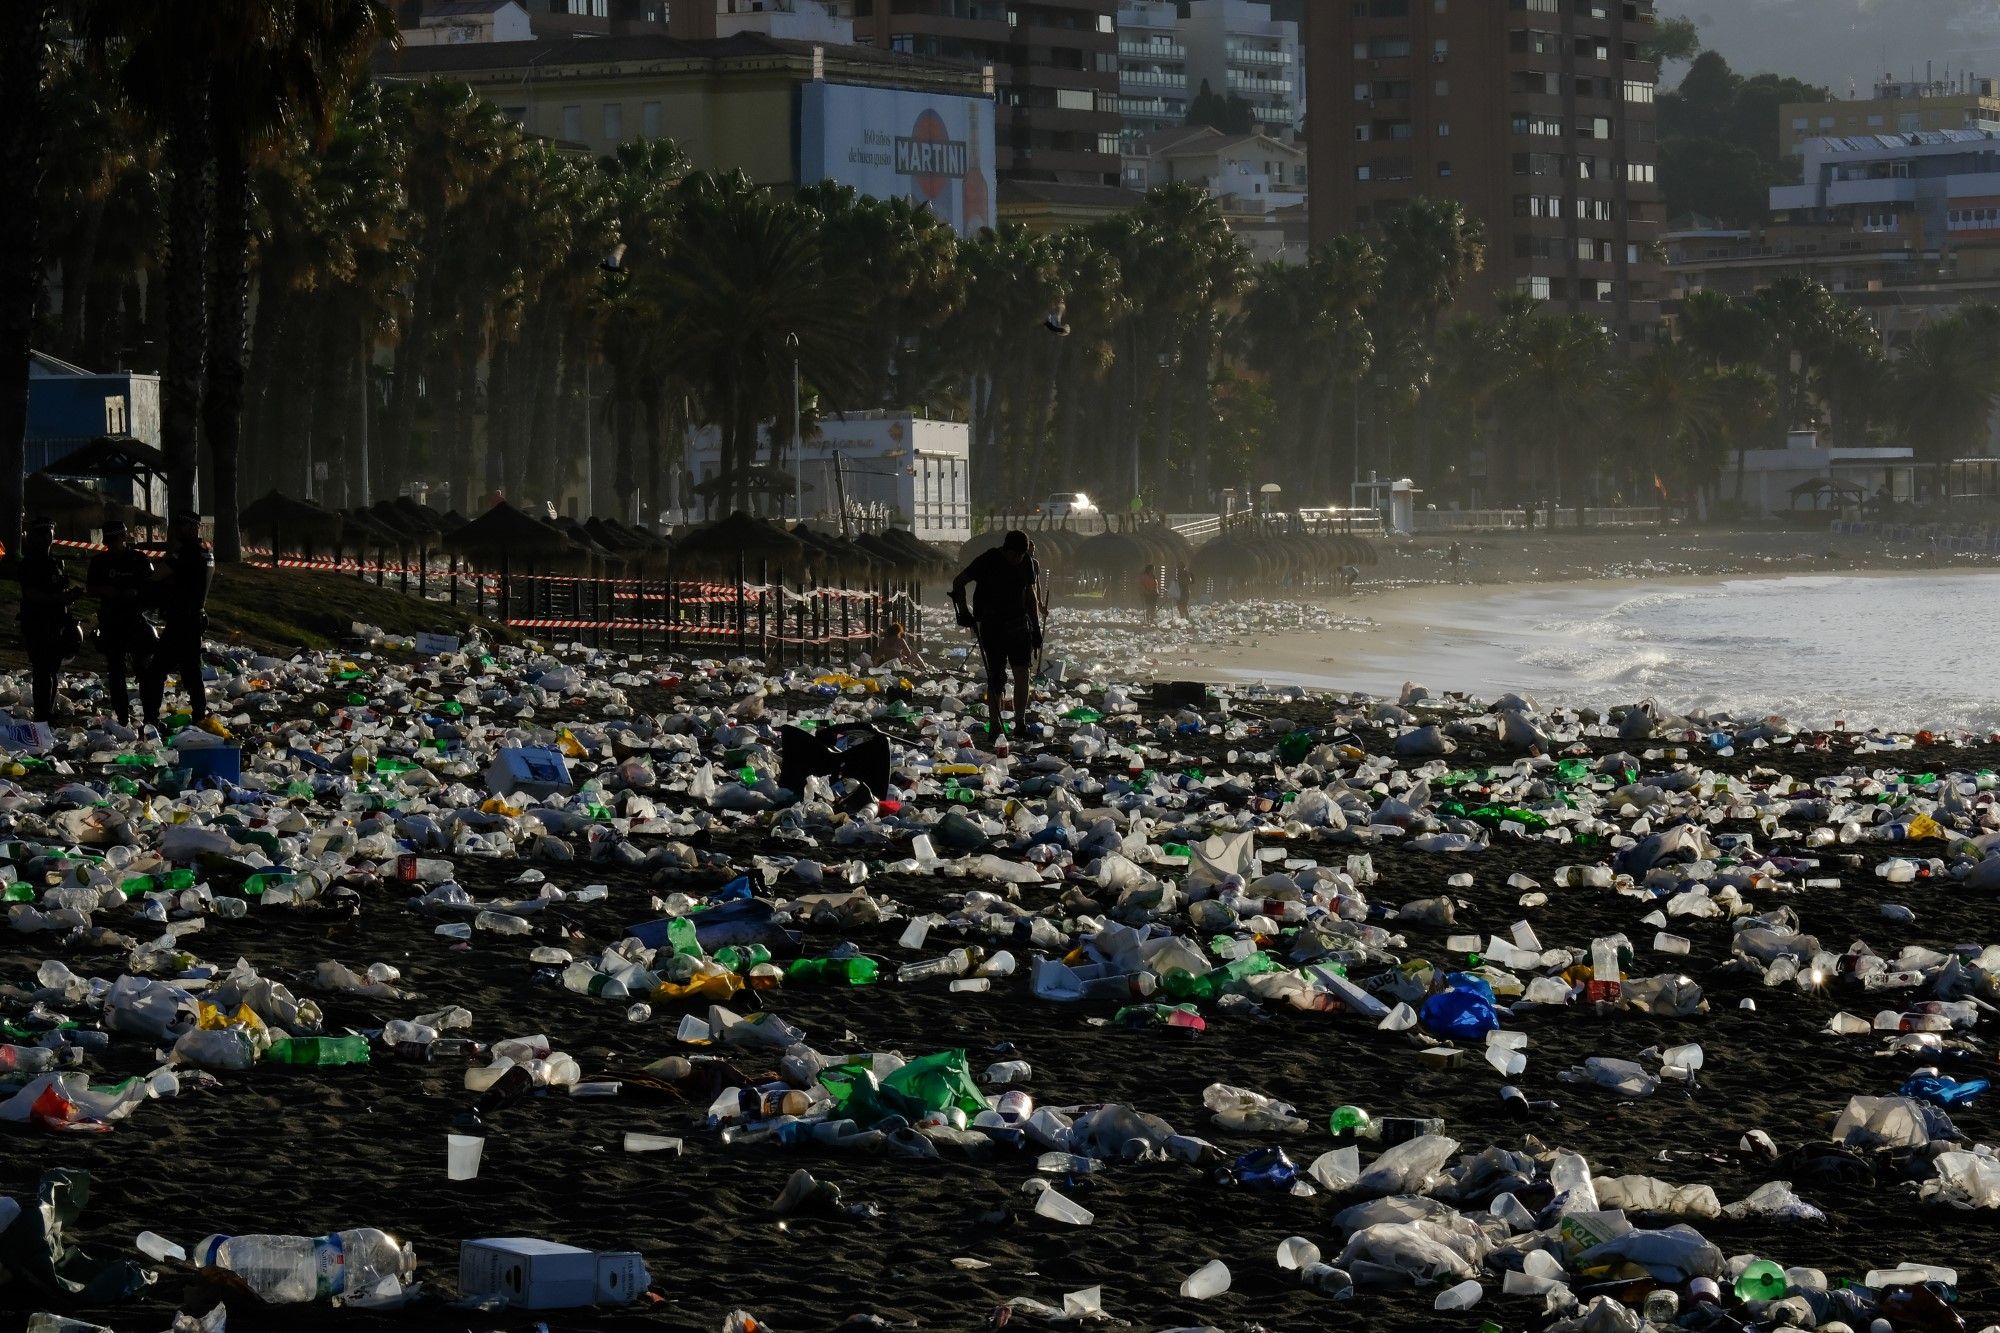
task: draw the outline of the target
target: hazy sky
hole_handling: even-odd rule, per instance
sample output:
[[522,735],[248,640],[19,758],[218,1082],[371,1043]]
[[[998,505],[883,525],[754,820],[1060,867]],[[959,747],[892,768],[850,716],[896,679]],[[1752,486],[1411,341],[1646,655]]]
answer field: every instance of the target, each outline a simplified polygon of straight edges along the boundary
[[1885,71],[1907,80],[1913,67],[1921,79],[1926,61],[1932,62],[1934,77],[1943,78],[1947,64],[1954,76],[1962,69],[2000,77],[2000,0],[1660,0],[1661,14],[1695,18],[1705,45],[1720,52],[1738,71],[1753,73],[1767,70],[1827,85],[1839,98],[1847,95],[1851,81],[1863,94]]

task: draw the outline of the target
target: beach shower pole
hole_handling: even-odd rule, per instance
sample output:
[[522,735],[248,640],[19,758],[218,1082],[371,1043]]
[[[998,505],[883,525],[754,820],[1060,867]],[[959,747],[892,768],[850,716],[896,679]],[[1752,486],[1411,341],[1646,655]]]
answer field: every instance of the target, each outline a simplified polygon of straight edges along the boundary
[[795,484],[794,493],[796,521],[803,523],[803,500],[800,407],[800,371],[799,340],[796,333],[789,333],[784,341],[792,353],[793,365],[792,390],[793,420],[792,443],[792,458]]

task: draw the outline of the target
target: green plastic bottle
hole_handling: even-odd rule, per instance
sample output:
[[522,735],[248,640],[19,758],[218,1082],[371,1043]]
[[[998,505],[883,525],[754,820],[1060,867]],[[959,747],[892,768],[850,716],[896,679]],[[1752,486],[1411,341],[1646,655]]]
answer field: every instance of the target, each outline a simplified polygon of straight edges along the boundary
[[718,950],[714,956],[715,961],[731,971],[740,972],[746,971],[751,967],[770,962],[770,951],[760,943],[747,946],[726,946]]
[[335,1037],[300,1037],[275,1040],[265,1054],[266,1061],[287,1065],[328,1067],[369,1062],[370,1055],[366,1038],[356,1035]]
[[669,944],[676,955],[703,956],[703,951],[699,943],[696,924],[692,919],[685,917],[673,919],[669,924],[668,933]]
[[1352,1136],[1366,1137],[1372,1122],[1370,1114],[1364,1109],[1350,1104],[1344,1104],[1335,1108],[1329,1117],[1329,1132],[1336,1137]]
[[1773,1301],[1782,1299],[1788,1291],[1789,1283],[1784,1269],[1772,1261],[1760,1259],[1750,1264],[1735,1282],[1734,1290],[1739,1299],[1746,1301]]
[[789,964],[786,971],[787,981],[833,985],[863,986],[875,983],[880,968],[873,959],[862,957],[841,959],[826,958],[798,959]]

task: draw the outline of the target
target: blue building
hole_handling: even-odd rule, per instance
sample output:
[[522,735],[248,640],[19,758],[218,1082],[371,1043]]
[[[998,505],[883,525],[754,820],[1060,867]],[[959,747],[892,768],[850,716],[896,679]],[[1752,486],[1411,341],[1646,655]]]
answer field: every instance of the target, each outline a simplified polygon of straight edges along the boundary
[[[84,445],[103,437],[130,438],[158,449],[160,442],[160,384],[158,375],[121,371],[96,374],[37,351],[30,354],[28,407],[24,437],[24,466],[27,474],[52,468],[60,476],[60,460]],[[120,500],[158,514],[164,513],[167,500],[163,481],[154,481],[148,495],[142,482],[105,479],[94,483]]]

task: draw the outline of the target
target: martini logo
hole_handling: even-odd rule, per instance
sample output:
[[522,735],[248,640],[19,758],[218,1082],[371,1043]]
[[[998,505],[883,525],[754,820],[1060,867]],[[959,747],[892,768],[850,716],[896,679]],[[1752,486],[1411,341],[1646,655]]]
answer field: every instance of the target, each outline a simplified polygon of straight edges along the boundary
[[894,145],[896,172],[913,177],[918,190],[926,200],[935,201],[943,196],[950,181],[964,178],[967,173],[967,146],[964,141],[951,139],[943,118],[934,110],[927,109],[919,115],[910,137],[897,137]]

